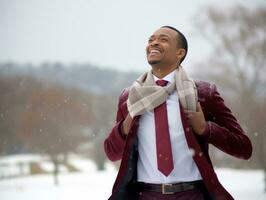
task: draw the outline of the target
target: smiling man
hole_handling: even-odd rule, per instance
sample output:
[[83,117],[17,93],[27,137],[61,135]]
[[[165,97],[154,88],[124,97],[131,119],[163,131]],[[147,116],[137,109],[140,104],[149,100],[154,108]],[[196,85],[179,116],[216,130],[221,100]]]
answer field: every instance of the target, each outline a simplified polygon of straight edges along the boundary
[[208,152],[208,145],[211,144],[223,151],[238,158],[246,159],[250,158],[252,151],[252,144],[221,97],[217,90],[215,85],[202,81],[195,81],[189,78],[181,64],[185,57],[188,49],[187,40],[181,32],[171,26],[163,26],[151,35],[146,48],[147,60],[152,69],[138,78],[130,88],[126,88],[121,94],[119,99],[116,123],[104,143],[105,152],[110,160],[115,161],[122,159],[119,171],[115,182],[110,200],[190,200],[216,199],[221,200],[233,199],[219,182],[213,168]]

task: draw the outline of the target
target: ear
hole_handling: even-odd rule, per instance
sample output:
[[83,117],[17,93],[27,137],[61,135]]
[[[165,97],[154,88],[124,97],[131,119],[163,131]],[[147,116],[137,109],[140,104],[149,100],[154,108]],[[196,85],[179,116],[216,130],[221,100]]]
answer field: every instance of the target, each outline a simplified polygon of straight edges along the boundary
[[176,57],[179,61],[185,56],[186,52],[186,50],[182,48],[178,48],[176,52]]

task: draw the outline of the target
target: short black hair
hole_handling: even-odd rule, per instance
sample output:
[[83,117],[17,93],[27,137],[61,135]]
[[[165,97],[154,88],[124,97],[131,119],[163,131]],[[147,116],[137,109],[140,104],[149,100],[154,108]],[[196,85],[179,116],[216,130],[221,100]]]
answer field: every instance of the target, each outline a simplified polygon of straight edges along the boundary
[[184,57],[183,57],[180,62],[181,64],[184,59],[185,59],[188,49],[188,43],[186,38],[183,33],[178,30],[175,28],[171,26],[163,26],[160,28],[168,28],[175,31],[176,32],[177,32],[178,37],[177,39],[180,43],[180,47],[186,50]]

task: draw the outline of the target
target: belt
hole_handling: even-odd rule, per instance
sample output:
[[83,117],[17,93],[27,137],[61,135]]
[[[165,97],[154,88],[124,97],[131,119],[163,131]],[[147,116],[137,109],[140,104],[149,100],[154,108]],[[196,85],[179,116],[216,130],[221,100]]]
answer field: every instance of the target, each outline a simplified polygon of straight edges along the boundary
[[201,185],[202,187],[203,181],[199,180],[200,181],[187,182],[183,182],[171,184],[153,184],[141,182],[138,182],[136,183],[138,190],[143,191],[147,191],[158,192],[164,194],[172,194],[185,191],[192,190],[198,188],[200,188]]

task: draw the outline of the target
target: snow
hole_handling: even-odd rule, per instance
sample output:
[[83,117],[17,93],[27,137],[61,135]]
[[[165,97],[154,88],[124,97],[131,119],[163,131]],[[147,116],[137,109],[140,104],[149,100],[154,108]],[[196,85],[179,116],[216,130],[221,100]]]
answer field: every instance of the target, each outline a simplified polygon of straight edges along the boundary
[[91,160],[87,159],[73,158],[72,160],[72,164],[79,169],[84,172],[92,172],[96,171],[97,167],[95,163]]
[[37,154],[27,154],[25,155],[17,155],[7,156],[0,158],[0,163],[4,163],[13,164],[27,162],[31,162],[35,161],[36,162],[41,161],[48,158],[46,157],[48,156],[41,156]]
[[5,156],[0,158],[0,177],[15,176],[19,175],[20,173],[27,174],[28,174],[30,170],[29,167],[29,163],[32,162],[38,163],[45,162],[48,158],[47,156],[43,156],[35,154],[29,154],[25,155],[19,155]]
[[[40,162],[40,167],[46,171],[47,172],[51,172],[49,173],[53,172],[54,168],[54,165],[50,162],[42,162],[41,164]],[[67,172],[67,168],[65,166],[59,165],[59,171],[62,172]]]
[[217,172],[218,177],[220,181],[223,185],[232,195],[235,199],[244,200],[266,200],[266,192],[262,192],[264,191],[264,183],[263,185],[264,178],[264,174],[262,170],[245,170],[225,169],[218,169]]
[[[89,160],[82,158],[77,158],[77,157],[70,161],[76,167],[81,170],[80,172],[70,173],[64,170],[63,170],[59,176],[59,185],[55,186],[53,182],[54,181],[52,176],[47,174],[43,175],[26,176],[18,178],[4,179],[0,180],[0,200],[32,200],[36,199],[41,200],[71,200],[75,199],[84,200],[106,200],[110,196],[113,183],[114,183],[117,171],[111,163],[107,163],[105,171],[97,171],[94,163]],[[222,168],[224,169],[216,169],[219,179],[225,188],[232,194],[235,199],[244,200],[256,199],[257,200],[266,200],[266,193],[263,193],[263,180],[264,176],[262,170],[244,170],[228,169]]]
[[39,200],[70,200],[77,199],[81,200],[84,199],[106,200],[111,192],[112,184],[115,177],[115,171],[103,171],[105,172],[83,173],[78,173],[64,174],[59,176],[59,186],[54,186],[53,179],[52,175],[42,175],[20,178],[6,180],[0,181],[0,196],[1,200],[33,200],[37,198]]

